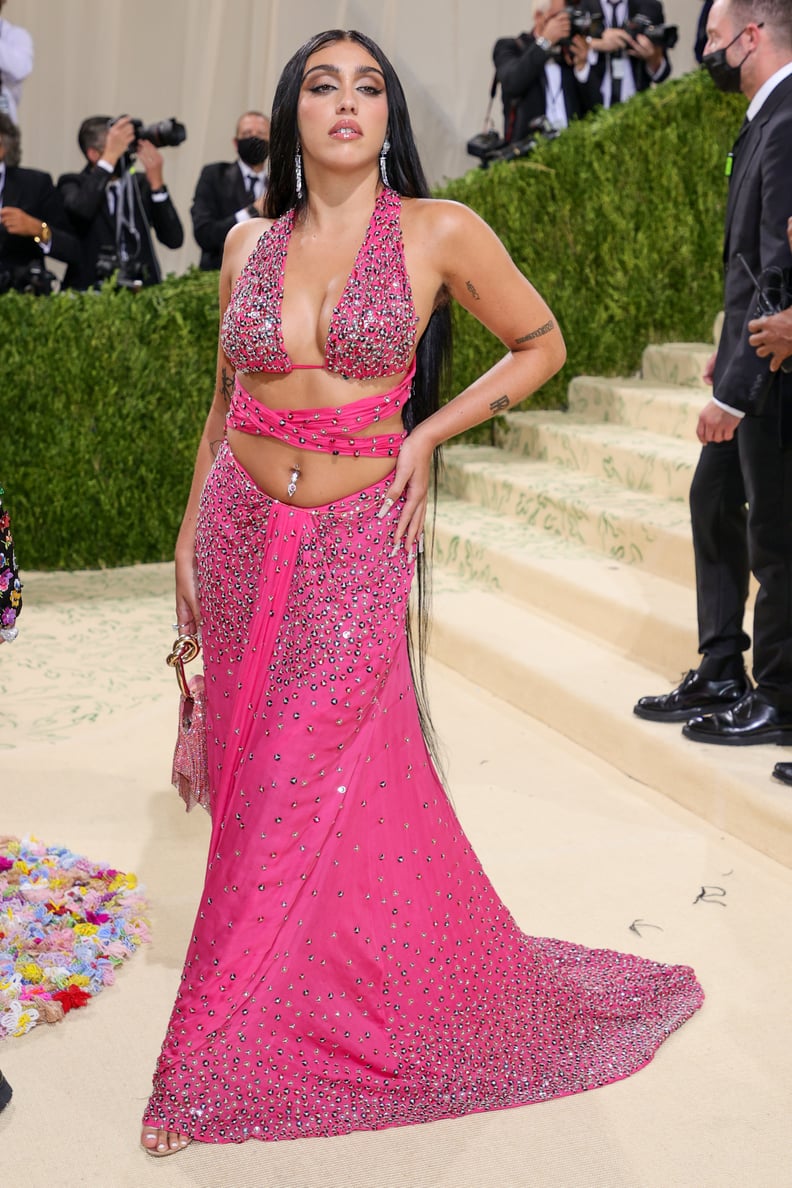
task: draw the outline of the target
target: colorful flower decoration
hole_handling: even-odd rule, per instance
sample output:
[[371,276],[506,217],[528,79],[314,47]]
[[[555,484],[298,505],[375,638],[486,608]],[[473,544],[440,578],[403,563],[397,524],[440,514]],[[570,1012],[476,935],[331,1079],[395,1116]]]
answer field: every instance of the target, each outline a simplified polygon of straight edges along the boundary
[[38,1023],[59,1021],[69,1011],[86,1005],[105,986],[113,984],[117,967],[149,938],[145,915],[146,905],[135,876],[100,866],[62,847],[47,847],[33,837],[21,839],[0,838],[0,1037],[23,1035]]

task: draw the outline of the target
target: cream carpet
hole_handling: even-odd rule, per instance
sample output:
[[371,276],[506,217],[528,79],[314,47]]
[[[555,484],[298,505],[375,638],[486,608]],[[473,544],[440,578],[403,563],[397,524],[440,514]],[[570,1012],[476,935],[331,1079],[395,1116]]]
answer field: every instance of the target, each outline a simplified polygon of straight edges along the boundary
[[176,706],[176,683],[162,661],[171,637],[170,568],[155,566],[110,573],[28,576],[19,640],[0,649],[2,833],[29,833],[138,874],[150,897],[153,942],[120,969],[117,984],[63,1022],[0,1044],[0,1065],[15,1089],[13,1102],[0,1116],[0,1182],[32,1188],[142,1188],[495,1188],[781,1188],[792,1184],[789,1126],[792,1099],[790,1010],[792,874],[507,706],[439,665],[431,670],[434,718],[446,745],[448,778],[461,819],[501,894],[525,930],[694,965],[709,997],[703,1010],[662,1048],[652,1065],[630,1080],[575,1098],[460,1120],[333,1139],[223,1147],[196,1145],[160,1161],[138,1150],[138,1124],[178,979],[202,876],[208,821],[199,810],[187,817],[168,779]]

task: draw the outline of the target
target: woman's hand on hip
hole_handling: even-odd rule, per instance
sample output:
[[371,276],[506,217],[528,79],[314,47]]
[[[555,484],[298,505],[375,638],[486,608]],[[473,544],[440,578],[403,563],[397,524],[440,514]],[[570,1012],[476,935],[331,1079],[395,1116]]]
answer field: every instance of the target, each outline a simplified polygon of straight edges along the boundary
[[394,550],[399,548],[403,540],[406,551],[409,555],[423,531],[427,507],[431,465],[434,446],[427,434],[422,434],[419,425],[405,440],[401,448],[393,479],[386,493],[384,502],[379,514],[384,517],[393,505],[404,495],[404,502],[394,536]]

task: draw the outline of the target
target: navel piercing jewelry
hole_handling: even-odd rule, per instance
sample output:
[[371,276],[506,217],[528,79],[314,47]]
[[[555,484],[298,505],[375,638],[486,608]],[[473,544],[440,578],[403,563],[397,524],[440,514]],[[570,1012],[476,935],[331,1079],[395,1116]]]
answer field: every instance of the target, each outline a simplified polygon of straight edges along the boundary
[[391,146],[389,139],[386,138],[382,146],[379,161],[379,167],[383,185],[388,186],[389,182],[386,166],[386,158]]
[[287,489],[288,497],[293,497],[296,492],[297,487],[297,483],[301,473],[299,467],[295,466],[290,474],[290,480]]

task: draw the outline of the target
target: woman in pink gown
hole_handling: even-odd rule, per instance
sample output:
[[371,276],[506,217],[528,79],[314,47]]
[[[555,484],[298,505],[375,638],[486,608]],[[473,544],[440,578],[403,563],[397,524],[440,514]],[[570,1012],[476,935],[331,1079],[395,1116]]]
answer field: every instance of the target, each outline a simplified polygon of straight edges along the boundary
[[[703,996],[691,970],[522,933],[498,898],[460,826],[433,766],[419,681],[421,649],[410,650],[407,610],[415,570],[423,572],[422,540],[433,459],[442,442],[523,400],[561,367],[566,350],[552,314],[484,222],[462,205],[429,199],[398,78],[379,48],[361,34],[332,31],[307,42],[285,68],[274,100],[267,218],[238,224],[228,236],[220,279],[222,317],[216,392],[200,446],[192,490],[177,546],[177,617],[181,630],[202,630],[206,683],[212,826],[206,877],[176,1003],[157,1065],[141,1141],[149,1154],[168,1155],[188,1144],[344,1134],[527,1104],[589,1089],[629,1075],[648,1062],[661,1042],[697,1009]],[[457,300],[505,343],[505,358],[442,408],[438,393],[448,357],[450,298]]]

